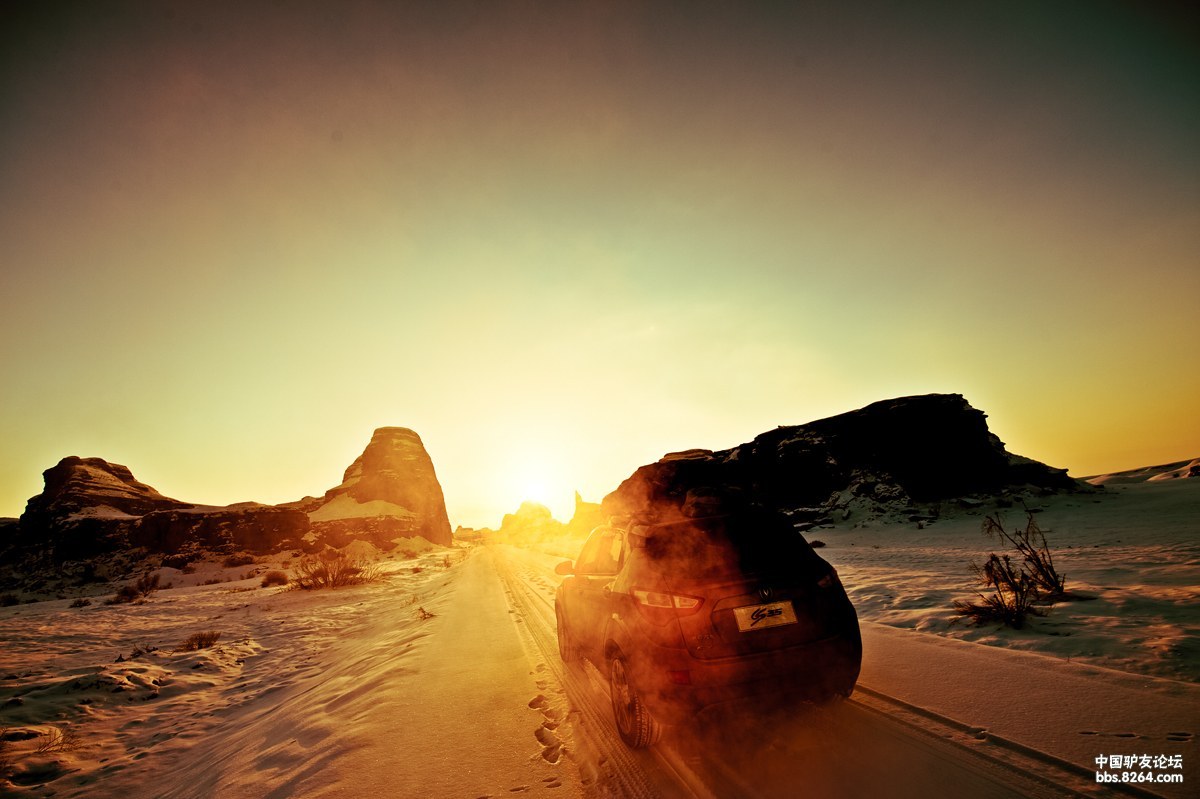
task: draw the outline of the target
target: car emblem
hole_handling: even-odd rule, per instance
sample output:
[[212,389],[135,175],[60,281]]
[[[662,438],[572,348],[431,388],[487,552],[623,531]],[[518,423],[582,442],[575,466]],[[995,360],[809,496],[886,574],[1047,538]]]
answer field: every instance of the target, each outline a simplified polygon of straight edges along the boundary
[[758,594],[761,600],[765,602],[770,601],[773,595],[773,589],[768,586],[763,586],[758,589]]

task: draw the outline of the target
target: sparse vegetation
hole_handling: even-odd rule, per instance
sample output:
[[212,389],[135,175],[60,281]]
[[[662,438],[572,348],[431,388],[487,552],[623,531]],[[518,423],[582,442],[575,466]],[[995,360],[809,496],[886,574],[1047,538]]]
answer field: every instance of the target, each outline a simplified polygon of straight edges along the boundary
[[[9,778],[13,775],[16,764],[14,755],[42,756],[75,750],[81,742],[78,733],[69,727],[63,728],[52,727],[44,736],[30,731],[0,727],[0,781]],[[28,749],[18,753],[13,751],[10,747],[11,742],[29,740],[35,738],[41,738],[33,749]]]
[[119,654],[115,662],[124,662],[128,660],[136,659],[142,656],[159,650],[159,647],[146,644],[137,644],[134,648],[128,658]]
[[417,557],[416,551],[410,549],[406,549],[401,552],[403,558],[408,559],[413,559]]
[[210,631],[212,630],[193,634],[178,645],[175,650],[176,652],[183,651],[195,651],[212,647],[220,638],[222,634],[218,631]]
[[242,552],[228,555],[222,562],[223,567],[235,567],[253,564],[255,560],[254,556],[248,553]]
[[1015,565],[1009,555],[991,554],[982,566],[972,562],[971,568],[988,592],[978,594],[979,602],[955,600],[954,609],[977,624],[998,622],[1015,629],[1022,629],[1030,616],[1046,615],[1036,604],[1056,601],[1065,597],[1065,577],[1056,571],[1044,532],[1038,525],[1032,513],[1028,513],[1024,529],[1006,530],[998,514],[986,517],[982,525],[984,534],[1011,545],[1023,559]]
[[436,614],[426,610],[422,605],[416,610],[417,616],[420,620],[426,620],[435,617]]
[[1024,529],[1005,530],[998,514],[986,517],[983,523],[983,530],[985,534],[1007,543],[1021,554],[1023,561],[1043,598],[1051,601],[1061,598],[1065,595],[1065,575],[1059,575],[1053,564],[1053,559],[1044,533],[1038,524],[1033,513],[1027,513],[1027,521]]
[[990,589],[990,593],[978,593],[979,602],[954,601],[954,608],[960,614],[969,618],[977,624],[1000,622],[1015,629],[1022,629],[1029,615],[1044,615],[1044,612],[1034,607],[1033,602],[1038,596],[1036,583],[1026,571],[1018,565],[1014,567],[1008,555],[1001,556],[991,553],[988,560],[981,566],[972,562],[971,569],[979,578],[982,585]]
[[113,597],[104,603],[110,605],[129,603],[145,598],[160,588],[160,576],[154,572],[145,574],[133,583],[122,586]]
[[379,573],[376,565],[364,558],[350,556],[342,551],[330,549],[316,555],[303,556],[297,565],[295,583],[301,589],[309,589],[330,588],[365,583],[379,579]]
[[277,585],[280,586],[287,585],[289,581],[287,574],[279,570],[273,570],[265,573],[262,578],[261,585],[264,588]]
[[80,743],[79,735],[70,727],[62,728],[52,727],[39,743],[33,754],[40,756],[62,752],[72,751],[78,747]]
[[92,604],[90,599],[80,597],[76,599],[70,603],[69,608],[80,608],[89,606]]
[[442,564],[443,568],[449,569],[451,566],[451,559],[448,553],[443,558]]

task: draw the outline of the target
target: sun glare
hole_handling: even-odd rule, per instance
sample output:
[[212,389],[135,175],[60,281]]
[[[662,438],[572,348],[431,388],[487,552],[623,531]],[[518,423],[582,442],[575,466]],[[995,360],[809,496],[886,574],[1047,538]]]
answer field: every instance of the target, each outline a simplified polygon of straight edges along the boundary
[[508,512],[515,510],[521,502],[528,501],[540,504],[549,508],[555,518],[561,521],[568,521],[573,512],[573,488],[567,483],[568,477],[564,474],[556,474],[554,468],[547,463],[549,459],[530,455],[523,463],[515,464],[509,475],[506,488]]

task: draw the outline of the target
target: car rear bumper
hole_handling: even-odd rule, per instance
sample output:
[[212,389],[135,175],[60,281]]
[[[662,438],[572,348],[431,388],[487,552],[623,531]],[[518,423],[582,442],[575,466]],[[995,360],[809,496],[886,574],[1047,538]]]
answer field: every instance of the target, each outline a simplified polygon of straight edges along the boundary
[[629,659],[637,689],[655,717],[667,723],[677,723],[710,706],[742,700],[776,697],[782,700],[823,700],[839,694],[848,695],[857,681],[861,663],[861,639],[856,630],[783,650],[727,658],[703,660],[692,657],[686,650],[652,647]]

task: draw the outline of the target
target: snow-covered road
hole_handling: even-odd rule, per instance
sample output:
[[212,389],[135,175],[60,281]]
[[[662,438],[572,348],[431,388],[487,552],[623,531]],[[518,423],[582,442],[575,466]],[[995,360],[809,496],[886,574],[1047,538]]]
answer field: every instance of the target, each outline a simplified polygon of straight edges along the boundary
[[[986,730],[892,697],[885,659],[898,652],[897,646],[875,646],[884,637],[898,632],[866,624],[866,648],[881,655],[869,659],[866,674],[876,681],[875,687],[854,700],[831,707],[772,710],[757,708],[751,714],[726,711],[704,714],[693,729],[673,729],[646,757],[631,757],[620,742],[610,719],[604,681],[590,665],[568,667],[558,661],[554,647],[553,590],[559,579],[552,570],[559,558],[521,549],[494,546],[494,558],[508,588],[508,600],[540,647],[536,656],[562,684],[570,705],[569,719],[584,719],[571,730],[581,749],[589,746],[607,757],[609,783],[620,787],[615,795],[630,795],[645,782],[662,796],[673,790],[696,796],[792,797],[800,794],[836,797],[973,797],[1114,795],[1113,787],[1092,785],[1082,768],[1068,769],[1051,754],[989,735]],[[1042,716],[1071,715],[1070,707],[1046,707]],[[903,655],[918,660],[929,652],[909,649]],[[954,694],[952,686],[943,685],[943,693]],[[987,679],[976,670],[971,680]],[[1177,710],[1186,712],[1187,702],[1180,702]],[[983,648],[958,644],[969,651]],[[1002,667],[996,677],[1008,675]],[[1184,795],[1162,790],[1163,795]],[[1170,720],[1156,726],[1171,727]]]

